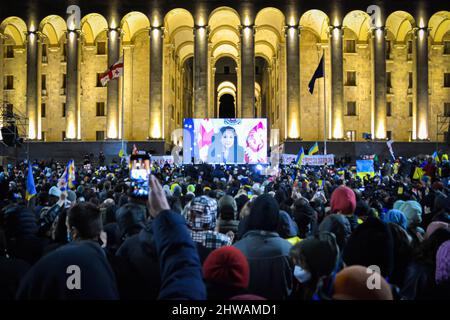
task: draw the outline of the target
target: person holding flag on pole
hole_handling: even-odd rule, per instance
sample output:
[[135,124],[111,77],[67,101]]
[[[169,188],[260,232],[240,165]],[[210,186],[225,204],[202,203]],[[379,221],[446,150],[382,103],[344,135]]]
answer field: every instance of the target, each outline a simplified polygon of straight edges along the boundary
[[295,162],[297,166],[301,167],[302,165],[303,159],[305,155],[303,147],[301,147],[298,154],[297,155],[296,161]]
[[33,196],[37,194],[36,190],[33,176],[33,172],[31,164],[31,162],[28,162],[28,168],[26,184],[26,200],[29,201]]

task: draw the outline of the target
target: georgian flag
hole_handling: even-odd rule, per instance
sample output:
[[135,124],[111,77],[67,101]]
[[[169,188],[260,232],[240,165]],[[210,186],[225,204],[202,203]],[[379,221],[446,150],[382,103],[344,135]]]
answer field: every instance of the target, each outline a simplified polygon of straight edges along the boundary
[[123,55],[122,57],[106,71],[101,75],[100,80],[102,84],[102,86],[105,86],[109,81],[117,78],[123,75],[124,64],[123,61]]

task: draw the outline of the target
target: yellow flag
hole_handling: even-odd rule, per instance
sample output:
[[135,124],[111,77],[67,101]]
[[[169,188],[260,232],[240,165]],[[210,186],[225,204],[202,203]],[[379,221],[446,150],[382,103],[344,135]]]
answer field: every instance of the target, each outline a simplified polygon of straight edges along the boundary
[[118,154],[120,158],[122,158],[124,154],[124,150],[122,149],[120,149],[119,154]]

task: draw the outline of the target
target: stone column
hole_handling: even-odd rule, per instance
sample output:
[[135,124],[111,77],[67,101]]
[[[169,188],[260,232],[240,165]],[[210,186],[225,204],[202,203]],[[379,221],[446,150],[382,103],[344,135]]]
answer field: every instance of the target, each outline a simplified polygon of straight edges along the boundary
[[66,139],[79,139],[79,121],[78,117],[79,113],[79,95],[80,91],[79,72],[79,60],[80,56],[79,54],[80,40],[79,31],[75,30],[69,30],[67,33],[67,49],[66,84]]
[[288,139],[296,139],[300,138],[300,126],[301,122],[300,111],[300,65],[299,42],[300,35],[298,26],[286,26],[286,64],[287,86],[287,115],[287,121]]
[[[106,139],[118,139],[119,137],[119,79],[108,82],[107,87],[107,118]],[[108,41],[108,68],[114,64],[119,60],[120,56],[120,29],[109,28],[107,33]]]
[[4,37],[0,32],[0,106],[3,106],[4,100],[4,73],[3,69],[4,61]]
[[26,98],[27,96],[26,110],[28,121],[28,139],[34,140],[38,138],[37,130],[38,128],[38,87],[39,83],[38,78],[38,59],[39,37],[37,32],[31,32],[31,31],[27,33],[27,79]]
[[123,78],[125,82],[124,95],[125,93],[124,101],[125,105],[121,107],[124,108],[123,112],[124,118],[122,122],[124,126],[123,131],[124,139],[128,140],[133,138],[133,109],[133,59],[134,45],[128,45],[124,47],[124,76]]
[[414,30],[414,44],[413,91],[414,96],[413,99],[413,106],[415,109],[416,118],[415,129],[413,126],[413,139],[424,140],[429,138],[428,127],[428,112],[429,104],[428,81],[429,83],[428,74],[428,28],[418,28]]
[[149,139],[161,139],[163,136],[163,125],[162,127],[163,120],[163,41],[164,33],[162,27],[151,27],[150,32],[150,97],[149,95],[150,103],[150,111]]
[[194,118],[203,118],[207,117],[208,109],[208,48],[209,26],[198,26],[197,24],[194,28],[194,54],[193,77],[194,81],[193,85],[194,105]]
[[240,52],[241,92],[241,100],[240,104],[241,110],[241,117],[246,118],[254,118],[255,96],[255,28],[252,24],[251,26],[240,26]]
[[386,139],[386,68],[386,55],[385,32],[385,28],[374,28],[371,32],[371,54],[372,74],[371,93],[372,115],[371,125],[372,131],[372,137],[376,139]]
[[343,139],[344,137],[343,117],[344,111],[343,65],[343,31],[341,26],[330,27],[330,45],[331,67],[331,100],[332,134],[332,139]]

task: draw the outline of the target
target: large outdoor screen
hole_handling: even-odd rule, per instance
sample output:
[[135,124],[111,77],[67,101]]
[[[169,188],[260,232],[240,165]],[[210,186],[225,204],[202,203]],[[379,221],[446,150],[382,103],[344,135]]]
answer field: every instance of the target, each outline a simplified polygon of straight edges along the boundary
[[199,119],[185,118],[183,125],[183,163],[195,163],[228,164],[245,163],[250,164],[267,163],[267,119],[254,118],[244,119]]

